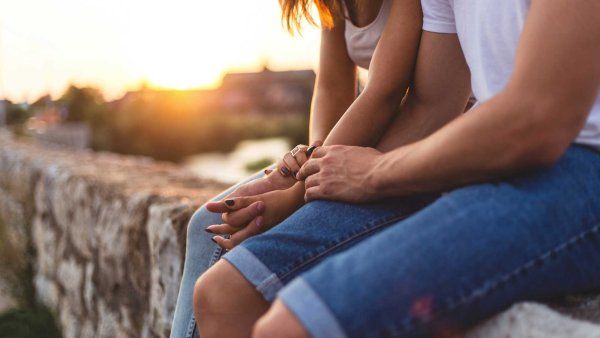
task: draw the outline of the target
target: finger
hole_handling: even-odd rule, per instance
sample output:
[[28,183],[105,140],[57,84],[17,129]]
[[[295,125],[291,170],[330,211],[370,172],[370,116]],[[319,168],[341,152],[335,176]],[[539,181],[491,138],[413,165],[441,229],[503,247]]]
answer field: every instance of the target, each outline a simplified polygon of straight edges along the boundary
[[324,157],[327,153],[328,151],[328,147],[324,146],[320,146],[322,147],[317,147],[312,153],[311,158],[315,159]]
[[318,186],[320,181],[320,175],[317,173],[306,178],[305,183],[305,189],[307,189]]
[[204,230],[207,232],[212,234],[227,235],[231,235],[241,230],[239,229],[241,228],[231,226],[228,224],[217,224],[209,226]]
[[308,202],[320,199],[323,197],[319,186],[316,186],[305,190],[305,201]]
[[265,203],[261,201],[257,201],[247,207],[240,210],[222,214],[222,218],[224,223],[228,224],[233,227],[239,228],[244,226],[251,222],[255,218],[263,213],[265,209]]
[[293,157],[291,153],[287,152],[284,156],[283,160],[286,166],[287,167],[292,171],[292,175],[295,176],[298,171],[300,170],[300,166],[298,165],[297,160]]
[[[305,152],[300,152],[296,154],[295,159],[296,162],[299,167],[301,167],[308,159],[307,153]],[[296,172],[296,175],[298,170],[299,172],[299,168]]]
[[318,147],[322,146],[323,144],[323,142],[319,140],[319,141],[312,142],[314,143],[307,149],[306,153],[307,157],[311,157],[312,154],[314,150]]
[[227,247],[232,248],[238,245],[245,240],[262,232],[263,231],[262,226],[264,221],[262,216],[259,216],[248,225],[248,226],[237,232],[228,239],[225,239],[223,242]]
[[282,176],[287,177],[291,174],[291,172],[290,167],[289,169],[284,161],[281,161],[283,162],[279,164],[278,169],[279,172]]
[[298,180],[303,180],[310,176],[315,174],[319,172],[320,170],[320,160],[311,158],[303,165],[298,174],[297,177]]
[[226,250],[231,250],[233,247],[230,242],[226,239],[220,236],[215,236],[213,237],[212,238],[213,242],[214,242],[222,248]]
[[210,202],[206,204],[206,208],[210,211],[216,213],[221,213],[233,211],[241,209],[247,207],[255,201],[255,197],[236,197],[234,198],[228,198],[224,200],[220,201]]

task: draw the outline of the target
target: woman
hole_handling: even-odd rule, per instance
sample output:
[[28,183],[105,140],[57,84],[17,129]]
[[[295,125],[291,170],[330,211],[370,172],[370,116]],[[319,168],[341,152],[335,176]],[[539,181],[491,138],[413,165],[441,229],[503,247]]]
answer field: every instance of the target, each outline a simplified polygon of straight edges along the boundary
[[[313,145],[324,139],[326,144],[341,144],[371,146],[376,145],[381,150],[388,150],[426,136],[453,118],[456,114],[420,116],[406,112],[396,118],[396,113],[411,80],[421,29],[421,16],[419,0],[395,1],[390,0],[368,1],[315,1],[319,11],[322,28],[320,64],[311,113],[310,140]],[[197,331],[192,314],[192,296],[195,279],[220,258],[224,249],[231,249],[245,239],[279,223],[304,204],[304,183],[296,183],[294,176],[307,157],[307,146],[302,146],[287,154],[278,166],[277,170],[265,176],[262,172],[215,198],[218,202],[228,196],[227,203],[213,203],[208,205],[213,214],[203,207],[193,217],[188,227],[187,258],[173,326],[172,337],[192,337]],[[313,1],[281,0],[283,15],[289,29],[298,28],[302,18],[311,19],[308,11]],[[358,66],[369,70],[369,78],[363,93],[356,97],[356,71]],[[457,92],[444,94],[462,98],[469,88],[452,88]],[[230,238],[215,236],[211,239],[220,246],[212,245],[206,233],[231,234]],[[460,99],[450,105],[464,108],[466,100]],[[453,106],[438,111],[447,112],[461,111]],[[226,336],[225,329],[221,327],[221,334]],[[254,196],[245,199],[235,196]],[[222,213],[226,224],[221,224]],[[463,77],[469,74],[456,74]],[[252,309],[259,312],[265,309]]]

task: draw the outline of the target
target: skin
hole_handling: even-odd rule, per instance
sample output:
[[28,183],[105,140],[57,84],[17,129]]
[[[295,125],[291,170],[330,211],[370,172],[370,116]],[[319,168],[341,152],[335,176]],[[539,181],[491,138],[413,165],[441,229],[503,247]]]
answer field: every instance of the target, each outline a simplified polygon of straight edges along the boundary
[[[370,149],[374,152],[393,149],[399,146],[412,143],[429,135],[453,118],[463,113],[470,91],[469,74],[457,37],[453,35],[426,33],[422,37],[414,81],[415,87],[410,95],[421,100],[406,100],[401,106],[401,112],[379,142],[379,151]],[[208,206],[215,212],[238,210],[229,213],[229,217],[247,210],[244,206],[251,206],[263,201],[265,208],[261,229],[257,229],[252,224],[244,229],[252,228],[257,233],[277,224],[304,203],[304,184],[301,182],[290,189],[274,191],[258,196],[235,198],[233,207],[223,203],[214,203]],[[219,293],[221,299],[228,298],[222,302],[229,304],[235,303],[237,299],[246,306],[252,306],[263,309],[267,304],[259,294],[246,290],[238,292],[240,287],[254,289],[251,285],[240,281],[245,279],[237,270],[226,261],[222,260],[204,275],[211,275],[219,281],[218,290],[214,291],[210,284],[199,282],[194,297],[202,299],[204,293]],[[256,323],[253,332],[254,337],[304,337],[308,335],[303,328],[294,318],[282,302],[276,301],[267,314]],[[253,320],[257,321],[259,317],[255,312],[245,314],[241,321],[226,320],[227,316],[221,317],[202,315],[204,306],[209,308],[210,304],[199,301],[196,308],[199,327],[216,324],[231,326],[233,322],[245,325]],[[219,237],[218,242],[227,248],[231,248],[246,237],[236,237],[228,241]],[[235,220],[230,219],[231,223],[240,222],[250,219],[254,214],[250,213]],[[249,327],[239,327],[240,332],[247,332]],[[231,225],[220,225],[212,227],[231,227]],[[283,327],[286,331],[283,336],[280,331]],[[286,326],[279,324],[284,322]]]
[[[339,146],[319,148],[302,168],[300,176],[311,183],[306,192],[308,200],[317,199],[356,200],[365,201],[429,191],[442,191],[467,184],[488,181],[553,165],[571,144],[585,123],[600,87],[600,23],[596,14],[600,12],[600,2],[587,0],[546,2],[538,0],[532,3],[517,52],[514,73],[505,89],[495,97],[457,119],[425,139],[399,148],[391,152],[376,154],[367,149]],[[373,158],[368,166],[362,157],[366,152]],[[555,27],[562,27],[558,34]]]
[[[325,140],[325,144],[340,144],[373,146],[379,143],[382,134],[393,124],[396,131],[406,132],[402,137],[416,139],[423,137],[425,133],[434,130],[456,115],[444,114],[428,119],[417,114],[408,115],[394,121],[403,98],[413,78],[413,72],[421,34],[422,16],[419,1],[411,0],[394,1],[390,10],[390,15],[379,44],[374,53],[369,72],[369,79],[362,94],[352,103],[339,119]],[[350,87],[338,88],[337,80],[330,71],[330,67],[342,72],[334,66],[336,60],[332,55],[346,54],[343,21],[331,30],[324,30],[324,42],[321,61],[325,66],[324,73],[319,72],[317,91],[315,95],[316,104],[323,110],[327,110],[330,101],[319,101],[331,96],[334,90],[328,91],[328,87],[338,89],[344,94],[342,100],[348,100]],[[304,184],[292,180],[294,185],[282,186],[271,195],[255,194],[256,200],[268,199],[273,196],[280,196],[274,201],[281,200],[266,207],[275,217],[263,217],[260,221],[262,229],[265,230],[279,223],[303,204]],[[224,215],[224,222],[229,226],[221,225],[210,226],[207,230],[222,234],[234,234],[239,229],[255,221],[247,218],[244,222],[231,222],[229,215]],[[214,212],[229,211],[232,216],[240,208],[231,208],[222,201],[208,204],[207,209]],[[238,236],[234,242],[216,235],[213,239],[224,248],[231,248],[249,236]],[[329,126],[333,121],[332,114],[326,114],[330,119],[323,121],[322,114],[318,114],[319,126]],[[355,74],[345,79],[354,86],[356,78]],[[325,133],[318,128],[313,128],[320,138]],[[235,196],[249,196],[235,192]],[[251,215],[259,215],[256,209]],[[252,185],[262,185],[255,181]],[[256,232],[243,232],[249,235]],[[461,103],[462,110],[466,101]],[[295,172],[296,166],[290,170]],[[269,176],[279,174],[275,172]]]
[[[316,191],[309,197],[349,201],[367,201],[389,196],[399,196],[417,192],[438,191],[470,183],[480,182],[503,177],[517,172],[550,166],[557,161],[581,129],[600,88],[600,24],[595,15],[600,11],[600,3],[592,0],[547,1],[535,0],[532,4],[519,47],[513,76],[504,91],[469,114],[462,116],[428,137],[386,153],[365,147],[331,146],[320,148],[299,172],[302,177],[318,176],[305,192]],[[276,301],[267,313],[258,320],[252,332],[252,337],[258,338],[279,336],[308,337],[308,334],[295,317],[280,301]],[[427,98],[429,93],[417,84],[411,105],[423,110],[421,99]],[[231,280],[244,279],[232,266],[221,278]],[[424,33],[421,46],[426,46],[431,39],[444,39],[435,34]],[[264,305],[257,294],[241,300],[237,294],[235,299],[245,303],[254,297],[255,306]],[[445,56],[453,50],[447,45],[441,45],[433,51]],[[427,59],[431,56],[419,53],[419,59]],[[438,74],[429,73],[434,80]],[[555,27],[562,27],[558,35]],[[341,181],[352,187],[341,186]],[[465,83],[458,80],[457,85],[461,86]],[[417,74],[422,71],[418,65]]]

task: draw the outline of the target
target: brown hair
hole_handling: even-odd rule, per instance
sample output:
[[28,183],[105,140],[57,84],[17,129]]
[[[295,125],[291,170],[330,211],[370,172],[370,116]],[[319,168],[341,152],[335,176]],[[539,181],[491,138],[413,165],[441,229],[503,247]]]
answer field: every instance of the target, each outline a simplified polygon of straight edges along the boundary
[[344,17],[343,8],[343,4],[344,0],[279,0],[282,11],[282,21],[287,30],[293,33],[295,31],[300,31],[302,19],[306,19],[311,24],[316,25],[316,22],[310,12],[313,3],[317,8],[321,23],[326,28],[332,28],[336,20]]

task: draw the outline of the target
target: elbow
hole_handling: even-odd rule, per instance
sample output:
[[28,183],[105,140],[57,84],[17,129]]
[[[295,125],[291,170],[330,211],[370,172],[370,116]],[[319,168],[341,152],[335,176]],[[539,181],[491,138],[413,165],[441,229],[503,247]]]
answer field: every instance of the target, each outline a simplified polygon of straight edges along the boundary
[[556,115],[554,110],[551,111],[547,110],[543,114],[533,115],[521,128],[511,143],[513,158],[518,167],[524,167],[533,169],[538,168],[546,168],[554,166],[564,154],[568,148],[573,142],[583,124],[580,120],[572,118],[560,119],[556,119]]

